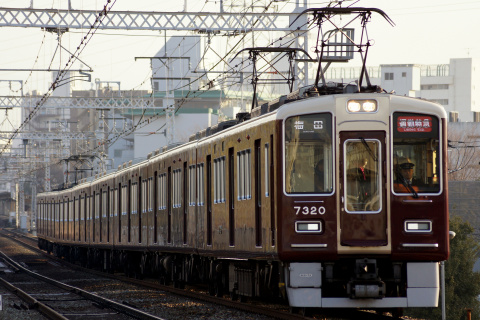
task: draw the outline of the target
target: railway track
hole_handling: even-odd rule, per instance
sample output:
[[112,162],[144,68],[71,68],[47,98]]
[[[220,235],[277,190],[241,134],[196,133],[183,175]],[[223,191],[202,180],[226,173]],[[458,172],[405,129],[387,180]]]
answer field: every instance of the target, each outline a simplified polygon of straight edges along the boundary
[[36,272],[31,271],[29,267],[15,261],[2,252],[0,252],[0,257],[5,264],[9,265],[12,272],[5,272],[0,281],[3,285],[22,299],[26,304],[28,309],[35,309],[50,319],[87,319],[91,318],[100,319],[111,319],[114,317],[119,320],[128,319],[162,320],[162,318],[147,313],[131,306],[116,302],[93,293],[40,274]]
[[[110,274],[73,265],[46,253],[38,249],[35,238],[21,234],[9,232],[9,236],[13,239],[32,250],[42,255],[47,260],[53,259],[58,264],[64,264],[78,272],[87,272],[96,277],[105,278],[130,284],[137,288],[146,288],[155,292],[167,292],[190,299],[199,300],[216,305],[243,311],[259,315],[256,319],[330,319],[334,320],[353,319],[385,320],[402,319],[386,315],[354,310],[332,310],[318,309],[310,310],[308,314],[305,314],[302,309],[297,309],[293,314],[288,306],[284,305],[276,305],[266,304],[256,301],[250,301],[246,303],[235,301],[229,299],[211,296],[204,290],[187,286],[186,290],[163,285],[149,279],[143,280],[121,276],[117,274]],[[93,306],[103,305],[103,302],[93,302]],[[6,232],[4,229],[0,235],[7,236]],[[127,306],[131,304],[126,302],[123,306]],[[113,308],[114,312],[120,312]],[[143,305],[149,304],[144,302]],[[107,317],[106,319],[112,319]]]

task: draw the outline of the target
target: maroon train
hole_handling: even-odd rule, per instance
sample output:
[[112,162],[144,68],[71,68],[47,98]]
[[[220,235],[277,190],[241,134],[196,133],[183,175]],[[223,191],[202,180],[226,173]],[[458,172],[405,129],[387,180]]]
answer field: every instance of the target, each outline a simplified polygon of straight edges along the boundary
[[107,271],[122,270],[131,275],[153,275],[179,286],[189,283],[209,283],[210,294],[229,294],[233,297],[284,297],[292,307],[329,307],[396,308],[437,306],[439,291],[439,262],[448,259],[447,147],[446,114],[440,105],[417,99],[384,93],[343,93],[343,87],[333,94],[321,95],[312,87],[307,87],[264,105],[231,121],[218,124],[192,137],[188,143],[154,152],[144,162],[125,164],[112,173],[104,174],[66,190],[44,193],[38,196],[38,234],[40,247],[66,259]]

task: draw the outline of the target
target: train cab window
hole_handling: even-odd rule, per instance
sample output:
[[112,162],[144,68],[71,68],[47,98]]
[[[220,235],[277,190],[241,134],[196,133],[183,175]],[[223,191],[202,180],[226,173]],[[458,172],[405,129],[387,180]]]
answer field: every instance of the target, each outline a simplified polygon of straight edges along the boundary
[[381,211],[381,176],[381,165],[382,161],[381,156],[381,144],[379,140],[373,139],[362,139],[349,139],[344,142],[344,163],[345,167],[344,171],[345,199],[345,208],[348,213],[377,213]]
[[285,120],[285,193],[290,194],[329,194],[333,192],[332,126],[332,116],[328,112],[290,117]]
[[392,175],[393,191],[397,194],[403,194],[414,195],[418,193],[430,193],[437,194],[441,191],[440,184],[441,177],[439,141],[440,137],[439,128],[439,119],[433,116],[414,113],[394,113],[393,118],[393,148]]

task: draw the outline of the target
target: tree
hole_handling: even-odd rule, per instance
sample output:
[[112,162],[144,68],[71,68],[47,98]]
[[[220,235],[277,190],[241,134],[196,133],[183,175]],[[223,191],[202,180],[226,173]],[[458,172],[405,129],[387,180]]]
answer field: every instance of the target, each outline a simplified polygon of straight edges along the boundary
[[[466,308],[472,309],[472,319],[480,319],[480,302],[478,298],[480,294],[480,272],[474,272],[473,267],[480,254],[480,247],[473,234],[474,230],[472,226],[467,222],[463,221],[459,216],[453,216],[450,220],[450,230],[456,233],[455,238],[450,241],[450,258],[445,264],[445,284],[446,306],[446,313],[447,319],[467,319],[467,315]],[[441,308],[439,299],[439,307],[435,308],[413,309],[408,309],[404,312],[413,317],[436,320],[441,318]]]
[[478,161],[477,149],[480,147],[480,124],[475,122],[471,123],[449,123],[448,134],[448,147],[449,179],[452,181],[475,181],[480,179],[480,167]]

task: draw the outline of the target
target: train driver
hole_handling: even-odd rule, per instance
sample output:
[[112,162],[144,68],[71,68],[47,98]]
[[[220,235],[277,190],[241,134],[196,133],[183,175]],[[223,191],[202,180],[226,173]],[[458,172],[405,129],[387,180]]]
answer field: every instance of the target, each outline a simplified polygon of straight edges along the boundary
[[409,188],[413,188],[416,191],[418,191],[418,186],[422,185],[422,182],[419,180],[414,178],[414,170],[415,164],[411,162],[410,158],[401,158],[398,165],[396,169],[397,179],[394,185],[394,192],[410,192]]

